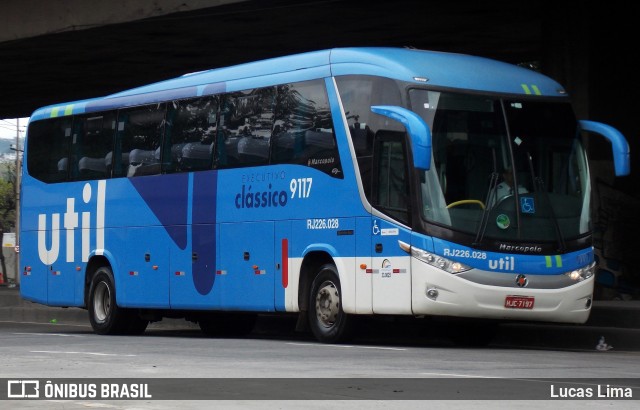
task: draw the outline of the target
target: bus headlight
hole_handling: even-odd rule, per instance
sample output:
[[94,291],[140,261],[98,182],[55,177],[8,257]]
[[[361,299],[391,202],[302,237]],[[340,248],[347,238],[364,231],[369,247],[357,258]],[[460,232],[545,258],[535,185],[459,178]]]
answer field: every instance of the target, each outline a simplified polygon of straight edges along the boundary
[[463,272],[472,269],[471,267],[459,262],[450,260],[441,256],[436,255],[418,248],[402,243],[400,247],[409,252],[413,257],[430,265],[450,273],[455,274]]
[[587,266],[565,273],[566,276],[575,281],[578,282],[588,279],[593,276],[595,272],[595,267],[596,265],[594,261],[593,263]]

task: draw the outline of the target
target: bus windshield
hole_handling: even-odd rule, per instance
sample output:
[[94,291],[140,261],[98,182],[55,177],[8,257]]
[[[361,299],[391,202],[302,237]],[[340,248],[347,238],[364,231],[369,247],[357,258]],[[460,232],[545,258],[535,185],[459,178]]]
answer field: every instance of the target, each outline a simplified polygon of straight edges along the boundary
[[479,244],[485,239],[504,241],[528,241],[543,242],[556,241],[559,249],[563,249],[565,240],[578,238],[590,231],[589,201],[590,197],[590,181],[585,153],[572,109],[568,102],[554,102],[524,99],[504,99],[488,96],[458,94],[415,89],[410,91],[411,108],[421,115],[433,132],[432,168],[421,175],[419,191],[421,195],[423,216],[427,221],[475,236],[475,243]]

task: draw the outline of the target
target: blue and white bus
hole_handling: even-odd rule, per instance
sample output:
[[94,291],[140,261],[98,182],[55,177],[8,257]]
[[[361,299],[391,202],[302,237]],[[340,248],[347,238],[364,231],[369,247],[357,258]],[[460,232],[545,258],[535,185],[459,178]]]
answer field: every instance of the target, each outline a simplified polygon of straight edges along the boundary
[[582,323],[589,317],[594,285],[594,258],[590,214],[591,186],[583,132],[599,133],[611,141],[616,175],[629,174],[629,148],[623,136],[609,125],[576,120],[567,94],[557,82],[528,69],[473,56],[395,48],[345,48],[306,53],[191,74],[101,98],[54,105],[36,110],[30,118],[21,191],[21,291],[23,298],[46,305],[86,308],[94,331],[100,334],[142,333],[150,322],[166,317],[182,317],[197,322],[206,334],[247,333],[259,312],[298,312],[320,342],[337,342],[348,336],[356,315],[393,315]]

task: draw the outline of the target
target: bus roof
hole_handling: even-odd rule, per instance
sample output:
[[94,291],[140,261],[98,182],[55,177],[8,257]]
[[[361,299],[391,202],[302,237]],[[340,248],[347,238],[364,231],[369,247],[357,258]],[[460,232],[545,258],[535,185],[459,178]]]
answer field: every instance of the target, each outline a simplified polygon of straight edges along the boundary
[[520,95],[526,94],[557,97],[566,95],[561,86],[553,80],[537,72],[510,64],[481,57],[451,53],[399,48],[368,48],[339,48],[280,57],[184,75],[180,77],[136,88],[99,98],[49,106],[38,109],[31,116],[32,121],[47,118],[133,106],[175,99],[193,97],[324,77],[355,74],[380,76],[442,88]]

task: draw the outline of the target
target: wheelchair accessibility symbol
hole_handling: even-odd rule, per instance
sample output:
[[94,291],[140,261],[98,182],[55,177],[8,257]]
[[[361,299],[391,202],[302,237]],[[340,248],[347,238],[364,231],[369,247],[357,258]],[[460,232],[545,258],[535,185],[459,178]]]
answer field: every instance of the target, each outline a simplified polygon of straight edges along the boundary
[[374,235],[378,235],[380,233],[380,229],[377,224],[377,220],[375,220],[373,221],[372,234]]
[[535,213],[535,205],[534,198],[530,197],[520,197],[520,202],[521,212],[531,214]]

